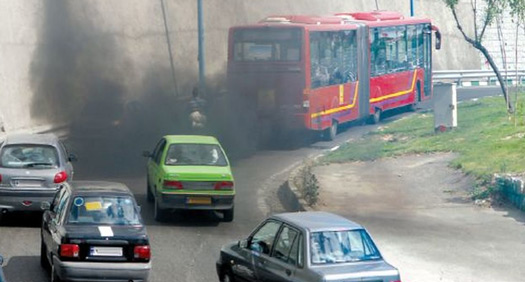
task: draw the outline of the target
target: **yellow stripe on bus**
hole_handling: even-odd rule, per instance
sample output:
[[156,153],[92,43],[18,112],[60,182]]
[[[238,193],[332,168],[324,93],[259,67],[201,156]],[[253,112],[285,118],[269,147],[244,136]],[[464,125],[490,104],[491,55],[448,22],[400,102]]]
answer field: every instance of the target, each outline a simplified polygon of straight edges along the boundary
[[417,71],[414,71],[413,79],[411,87],[409,90],[402,91],[391,94],[384,96],[378,97],[370,100],[371,103],[382,101],[386,99],[392,98],[400,96],[413,92],[415,85]]
[[353,108],[356,104],[357,98],[358,89],[359,81],[357,81],[355,87],[354,91],[354,95],[352,104],[324,111],[316,113],[311,114],[311,118],[315,118],[321,116],[335,113],[341,111]]
[[[355,107],[356,102],[356,98],[358,91],[358,86],[359,82],[357,82],[355,87],[354,96],[352,104],[345,106],[334,108],[329,110],[323,111],[316,113],[311,114],[311,118],[315,118],[321,116],[327,115],[335,113]],[[405,95],[414,91],[415,84],[417,75],[417,71],[414,71],[414,73],[411,88],[407,90],[402,91],[372,99],[370,99],[370,102],[373,103],[381,101],[399,96]]]

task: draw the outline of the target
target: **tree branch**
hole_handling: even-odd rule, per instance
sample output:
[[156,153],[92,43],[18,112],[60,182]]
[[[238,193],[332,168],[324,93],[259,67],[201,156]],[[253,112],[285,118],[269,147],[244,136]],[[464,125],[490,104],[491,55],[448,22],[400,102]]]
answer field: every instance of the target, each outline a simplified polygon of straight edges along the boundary
[[466,41],[473,45],[473,46],[477,48],[478,44],[478,41],[476,41],[471,38],[464,32],[463,28],[460,23],[455,9],[454,7],[451,7],[452,13],[454,18],[457,25],[458,30],[461,32]]
[[474,30],[475,40],[478,41],[478,36],[477,19],[477,0],[471,0],[471,4],[473,12],[474,22]]
[[489,25],[492,13],[493,13],[494,3],[493,1],[488,1],[487,5],[488,5],[484,22],[482,31],[478,39],[479,39],[478,42],[481,42],[487,27]]

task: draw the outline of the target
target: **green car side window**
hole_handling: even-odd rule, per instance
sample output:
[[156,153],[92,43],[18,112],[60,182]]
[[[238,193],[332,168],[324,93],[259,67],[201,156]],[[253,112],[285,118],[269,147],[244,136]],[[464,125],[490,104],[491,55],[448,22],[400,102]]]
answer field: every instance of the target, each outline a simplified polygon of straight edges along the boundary
[[156,150],[156,155],[154,157],[156,163],[159,164],[160,164],[163,153],[166,146],[166,140],[163,139],[161,145],[160,143],[157,152]]

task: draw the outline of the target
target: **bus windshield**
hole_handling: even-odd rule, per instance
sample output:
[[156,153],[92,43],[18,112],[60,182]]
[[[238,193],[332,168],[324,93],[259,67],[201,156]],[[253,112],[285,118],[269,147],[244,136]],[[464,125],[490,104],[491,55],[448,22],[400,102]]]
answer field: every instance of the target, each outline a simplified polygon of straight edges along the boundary
[[241,29],[234,31],[233,38],[233,57],[234,61],[301,61],[301,30],[297,28],[275,29],[277,28],[253,28],[251,29]]

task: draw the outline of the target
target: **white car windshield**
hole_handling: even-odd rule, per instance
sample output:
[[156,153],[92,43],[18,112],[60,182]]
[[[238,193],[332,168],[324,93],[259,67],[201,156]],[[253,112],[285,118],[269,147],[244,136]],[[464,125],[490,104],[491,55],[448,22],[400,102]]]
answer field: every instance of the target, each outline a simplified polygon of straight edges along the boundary
[[381,259],[380,254],[365,230],[362,229],[358,230],[336,231],[315,232],[310,235],[310,254],[312,264],[328,264],[354,262],[360,261]]

